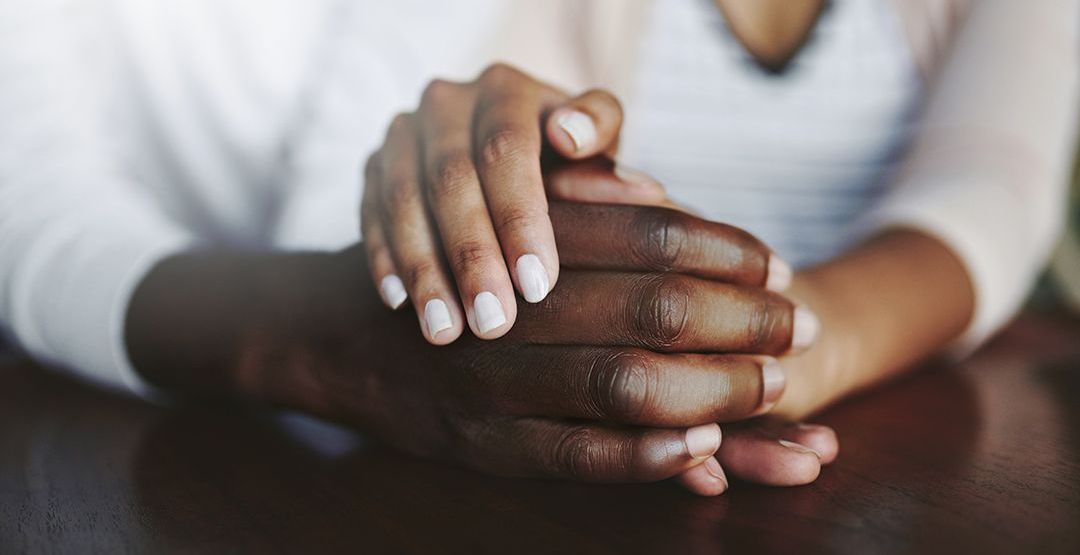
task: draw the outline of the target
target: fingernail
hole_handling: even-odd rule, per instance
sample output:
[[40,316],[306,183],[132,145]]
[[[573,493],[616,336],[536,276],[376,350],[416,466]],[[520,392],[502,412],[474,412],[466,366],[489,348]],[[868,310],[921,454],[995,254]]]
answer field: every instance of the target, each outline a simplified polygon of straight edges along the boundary
[[393,309],[397,309],[406,299],[407,295],[403,284],[400,278],[394,274],[389,274],[382,279],[380,283],[380,291],[385,303]]
[[777,441],[784,447],[801,454],[812,454],[820,459],[821,455],[817,452],[803,445],[783,439]]
[[453,325],[447,306],[441,299],[432,299],[425,304],[424,313],[424,318],[428,328],[429,337],[434,340],[438,333],[452,327]]
[[813,344],[817,337],[820,331],[820,322],[817,316],[810,310],[803,306],[797,306],[794,311],[791,349],[795,351],[799,351],[807,348]]
[[544,299],[550,290],[550,286],[547,272],[539,258],[533,254],[527,254],[520,256],[516,263],[517,276],[525,300],[531,303],[537,303]]
[[769,361],[762,365],[763,394],[762,397],[762,408],[766,410],[770,409],[780,398],[786,386],[786,375],[783,369],[777,361]]
[[698,459],[706,457],[710,457],[719,449],[721,441],[721,434],[719,426],[715,424],[708,424],[687,429],[685,440],[686,446],[689,453],[693,458]]
[[786,262],[774,254],[771,254],[768,261],[766,285],[766,288],[773,291],[784,291],[790,286],[792,279],[792,269]]
[[626,183],[650,188],[654,188],[662,191],[663,187],[660,183],[645,173],[635,169],[631,168],[620,163],[616,163],[613,169],[615,176]]
[[486,333],[506,323],[506,317],[499,299],[491,292],[484,291],[478,294],[474,300],[474,308],[478,330],[482,334]]
[[712,476],[724,484],[723,491],[726,491],[728,484],[726,476],[719,462],[713,457],[709,457],[703,464],[710,475]]
[[589,116],[579,111],[569,110],[558,116],[557,123],[562,130],[570,137],[574,144],[575,150],[579,152],[585,150],[591,149],[595,146],[597,139],[597,133],[595,125]]

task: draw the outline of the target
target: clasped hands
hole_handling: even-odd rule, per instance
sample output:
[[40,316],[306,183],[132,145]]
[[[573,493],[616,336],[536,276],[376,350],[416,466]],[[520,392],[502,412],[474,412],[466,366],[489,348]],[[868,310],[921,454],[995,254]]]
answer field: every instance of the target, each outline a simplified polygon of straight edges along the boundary
[[[494,66],[473,83],[436,82],[428,88],[418,112],[397,117],[382,148],[368,161],[362,214],[368,269],[386,304],[396,309],[411,298],[427,345],[409,350],[409,363],[371,376],[361,424],[393,444],[420,455],[445,458],[498,474],[555,477],[601,482],[650,481],[676,476],[690,491],[712,496],[728,489],[727,473],[764,484],[791,485],[810,482],[837,453],[836,436],[826,427],[778,423],[765,417],[785,391],[785,368],[775,359],[805,349],[815,340],[817,321],[811,313],[778,292],[790,281],[790,270],[753,236],[732,226],[709,222],[670,207],[661,186],[643,175],[614,168],[608,158],[617,142],[622,110],[610,94],[594,90],[573,99],[507,66]],[[722,437],[718,422],[739,422]],[[548,203],[548,199],[619,204]],[[516,303],[514,285],[527,303]]]

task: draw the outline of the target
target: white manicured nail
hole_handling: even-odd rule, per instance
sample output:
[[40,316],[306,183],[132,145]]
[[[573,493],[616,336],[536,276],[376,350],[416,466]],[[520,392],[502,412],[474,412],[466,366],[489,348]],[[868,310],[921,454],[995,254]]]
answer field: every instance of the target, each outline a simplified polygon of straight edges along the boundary
[[517,277],[525,300],[531,303],[537,303],[544,299],[550,290],[549,278],[546,270],[538,257],[533,254],[526,254],[519,257],[516,264]]
[[570,110],[563,113],[558,117],[557,122],[560,128],[568,134],[572,140],[575,146],[575,150],[579,152],[585,150],[593,148],[597,140],[597,133],[595,125],[590,117],[582,112]]
[[766,288],[773,291],[784,291],[790,286],[793,274],[790,266],[784,261],[774,254],[771,254],[768,261]]
[[393,309],[397,309],[406,300],[407,296],[404,286],[400,278],[394,274],[389,274],[382,279],[380,283],[380,291],[385,303]]
[[430,339],[434,339],[439,332],[452,328],[453,323],[446,304],[440,299],[432,299],[427,302],[424,309],[424,319],[427,325]]
[[794,311],[791,349],[795,351],[800,351],[805,349],[812,345],[817,338],[820,331],[820,322],[817,316],[807,308],[803,306],[797,306]]
[[485,291],[478,294],[474,300],[474,309],[478,330],[480,334],[484,334],[506,323],[506,317],[501,304],[498,298],[493,293]]

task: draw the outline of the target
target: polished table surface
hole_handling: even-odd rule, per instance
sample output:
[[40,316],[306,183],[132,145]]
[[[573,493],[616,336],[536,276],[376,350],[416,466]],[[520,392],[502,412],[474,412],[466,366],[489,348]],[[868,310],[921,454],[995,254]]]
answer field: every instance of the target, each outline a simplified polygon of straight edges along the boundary
[[300,417],[232,407],[183,407],[167,409],[90,389],[10,356],[0,359],[0,553],[43,552],[462,552],[642,552],[1049,553],[1080,553],[1080,320],[1027,313],[998,339],[961,365],[932,366],[881,389],[848,400],[816,419],[837,428],[841,441],[841,456],[813,485],[779,490],[736,482],[721,498],[695,498],[669,483],[611,486],[503,479],[396,455],[345,431]]

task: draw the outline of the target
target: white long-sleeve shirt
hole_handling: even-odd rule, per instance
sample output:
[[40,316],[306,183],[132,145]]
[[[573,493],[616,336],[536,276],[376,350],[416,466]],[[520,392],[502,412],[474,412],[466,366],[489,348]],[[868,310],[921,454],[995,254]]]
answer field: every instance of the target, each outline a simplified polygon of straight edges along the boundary
[[[393,113],[414,106],[424,82],[435,76],[465,77],[504,53],[491,47],[512,4],[483,0],[467,3],[255,0],[13,0],[0,5],[0,321],[5,332],[36,358],[98,383],[141,390],[123,347],[123,318],[133,289],[153,264],[168,255],[205,244],[261,249],[338,248],[358,240],[359,166],[378,144]],[[971,337],[981,338],[1005,321],[1024,294],[1060,224],[1059,209],[1076,110],[1076,1],[1033,2],[1019,11],[1004,1],[975,2],[933,87],[919,85],[898,36],[865,36],[866,42],[829,50],[807,48],[796,61],[857,82],[860,75],[909,76],[892,102],[879,102],[865,121],[835,105],[844,125],[822,128],[848,134],[818,154],[831,161],[852,137],[876,131],[887,139],[854,155],[872,177],[850,183],[875,201],[859,205],[866,231],[847,230],[802,262],[815,262],[855,234],[893,224],[914,225],[941,236],[963,259],[977,286],[979,306]],[[792,202],[767,191],[783,189],[773,168],[817,145],[796,141],[787,149],[757,149],[766,156],[739,169],[762,186],[753,199],[699,187],[678,170],[686,162],[648,144],[672,138],[662,110],[664,94],[680,95],[678,81],[667,91],[650,89],[649,75],[678,79],[681,69],[648,57],[665,47],[695,48],[669,26],[688,22],[654,17],[643,41],[650,49],[633,62],[641,71],[627,118],[627,157],[667,177],[684,202],[713,214],[721,197],[727,211]],[[778,224],[761,219],[743,223],[777,239],[805,232],[797,221]],[[911,154],[902,154],[903,140],[928,87],[931,100]],[[741,116],[783,133],[767,102],[749,103]],[[884,49],[883,66],[859,75],[857,59],[867,43]],[[729,87],[759,78],[729,70],[711,81]],[[799,87],[780,77],[774,83],[778,96]],[[707,115],[708,105],[685,102],[677,108]],[[822,169],[813,182],[827,188],[832,174]],[[696,163],[712,164],[715,152],[700,150]],[[698,41],[722,41],[724,37],[697,30]],[[549,38],[565,40],[570,28],[552,29]],[[985,122],[986,133],[972,133],[971,120]],[[880,178],[906,167],[884,188]],[[529,2],[538,11],[568,8]],[[820,197],[823,214],[831,204],[826,194]],[[771,145],[767,132],[755,140]]]

